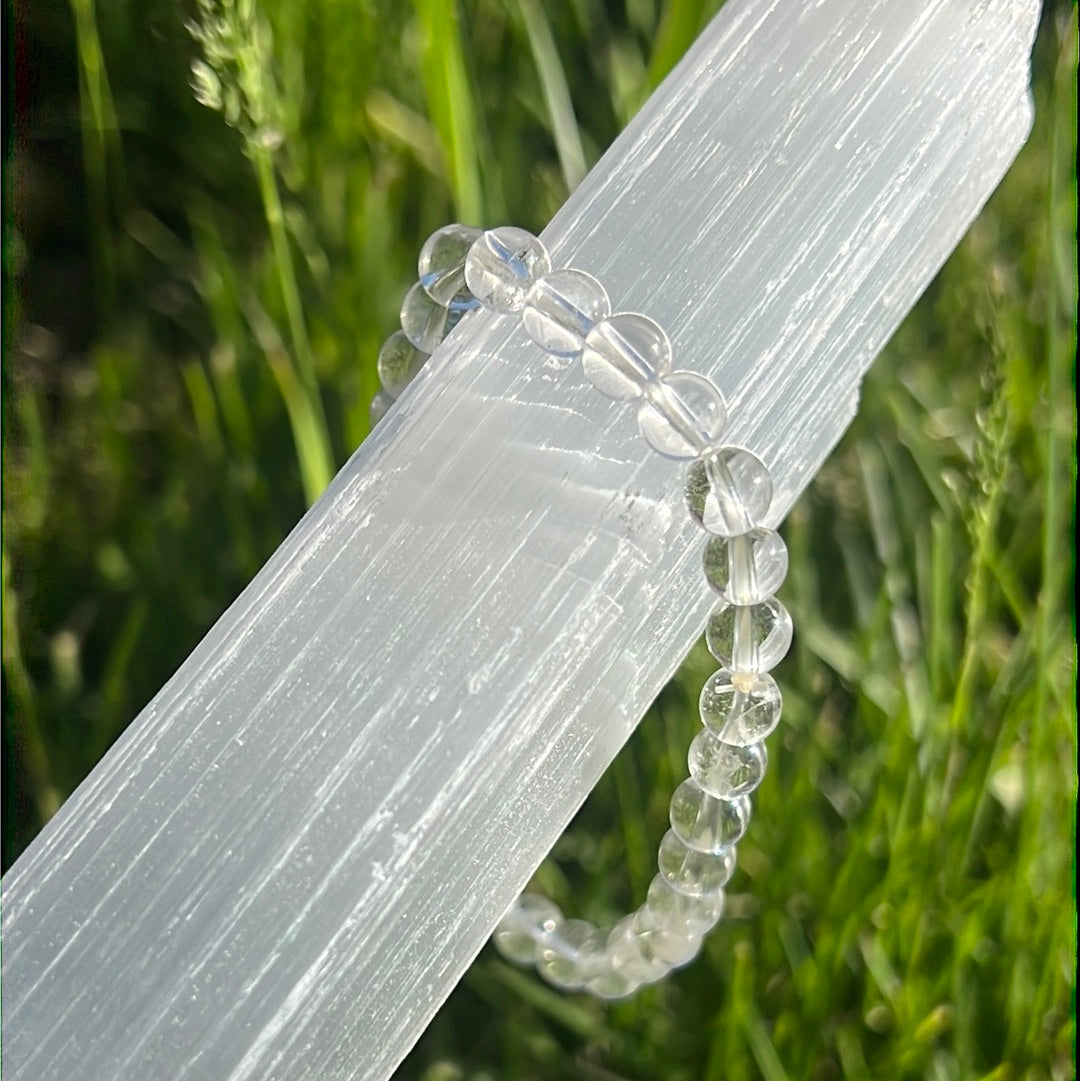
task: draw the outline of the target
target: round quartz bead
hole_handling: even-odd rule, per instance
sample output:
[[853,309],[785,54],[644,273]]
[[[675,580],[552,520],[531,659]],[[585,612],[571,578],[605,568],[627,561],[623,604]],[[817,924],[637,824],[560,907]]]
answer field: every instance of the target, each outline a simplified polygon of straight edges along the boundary
[[537,279],[546,274],[550,268],[548,253],[540,240],[523,229],[512,227],[502,227],[484,232],[472,245],[465,260],[465,281],[473,296],[485,307],[504,314],[519,311],[524,306],[529,289]]
[[649,383],[666,375],[671,365],[671,346],[666,334],[660,326],[646,316],[635,313],[622,312],[601,320],[587,333],[582,356],[582,368],[587,379],[605,396],[618,400],[628,400],[640,397]]
[[627,997],[639,989],[640,983],[631,979],[623,973],[616,970],[611,966],[610,957],[597,973],[589,977],[585,983],[585,989],[598,998],[610,1000],[615,1000]]
[[402,331],[397,331],[388,338],[380,350],[377,361],[377,372],[383,388],[392,399],[396,399],[421,369],[428,358],[428,353],[419,349]]
[[607,942],[607,952],[613,971],[629,981],[640,985],[662,979],[670,972],[672,965],[658,958],[651,948],[643,948],[641,938],[635,928],[636,913],[632,913],[616,923],[609,934]]
[[673,795],[670,806],[670,820],[672,829],[687,846],[703,852],[718,852],[733,845],[743,836],[749,823],[750,803],[744,796],[734,799],[719,799],[708,794],[693,778],[683,782]]
[[783,540],[775,530],[759,528],[735,537],[711,537],[705,545],[703,560],[705,576],[711,586],[731,603],[742,605],[758,603],[770,597],[782,584],[788,570],[788,553]]
[[767,671],[775,666],[786,654],[791,644],[793,632],[791,618],[782,604],[773,597],[753,605],[735,605],[723,600],[711,613],[706,628],[706,642],[710,651],[726,668],[743,673]]
[[740,448],[728,447],[695,462],[689,467],[685,490],[686,503],[692,515],[708,532],[729,537],[748,532],[763,521],[772,499],[772,484],[768,471],[762,462],[749,452]]
[[542,940],[555,933],[562,922],[562,916],[557,906],[546,898],[538,895],[525,893],[521,895],[497,926],[493,939],[498,951],[510,961],[520,964],[531,964],[540,960]]
[[547,352],[560,357],[575,357],[583,350],[586,337],[597,321],[610,315],[610,301],[602,285],[589,274],[573,269],[559,269],[545,275],[533,283],[528,292],[522,314],[524,326],[531,338]]
[[418,262],[419,281],[427,295],[441,306],[448,307],[453,303],[467,302],[473,298],[465,281],[464,267],[467,255],[472,245],[483,232],[479,229],[459,224],[452,224],[439,229],[429,237],[421,250]]
[[736,860],[734,847],[725,848],[718,853],[701,852],[686,845],[673,830],[669,830],[662,840],[658,854],[659,872],[673,888],[685,894],[697,897],[714,894],[723,890],[734,871]]
[[662,380],[649,384],[638,414],[639,428],[644,439],[653,450],[668,458],[679,459],[695,458],[715,449],[719,443],[727,421],[727,409],[722,393],[709,379],[696,373],[679,371],[666,375]]
[[702,932],[693,931],[689,926],[668,926],[646,903],[631,916],[632,931],[637,939],[638,947],[643,957],[674,967],[685,965],[694,959],[701,947]]
[[601,971],[607,937],[593,925],[585,920],[565,920],[550,934],[545,935],[540,945],[537,969],[548,982],[564,989],[574,989],[582,987],[590,977]]
[[703,687],[699,701],[701,719],[705,726],[727,743],[740,746],[747,746],[758,743],[770,735],[778,725],[781,713],[781,696],[779,688],[770,675],[755,673],[737,673],[721,668],[707,680]]
[[728,743],[706,728],[699,733],[692,743],[688,755],[688,764],[691,775],[703,790],[715,797],[728,799],[748,795],[758,787],[763,779],[767,765],[767,753],[762,743],[741,746]]
[[663,876],[658,875],[653,878],[648,891],[646,905],[659,924],[680,934],[689,935],[703,935],[712,929],[721,918],[724,905],[724,892],[694,896],[677,891]]
[[541,961],[537,966],[537,971],[548,983],[560,990],[573,991],[582,989],[593,973],[591,967],[576,956],[564,957],[560,955],[548,961]]
[[373,398],[369,411],[370,427],[373,428],[381,421],[388,411],[394,400],[392,396],[384,389],[380,389]]
[[418,281],[408,292],[402,304],[400,315],[402,330],[409,341],[420,351],[430,354],[437,348],[470,308],[468,303],[453,303],[449,306],[440,305],[429,296]]

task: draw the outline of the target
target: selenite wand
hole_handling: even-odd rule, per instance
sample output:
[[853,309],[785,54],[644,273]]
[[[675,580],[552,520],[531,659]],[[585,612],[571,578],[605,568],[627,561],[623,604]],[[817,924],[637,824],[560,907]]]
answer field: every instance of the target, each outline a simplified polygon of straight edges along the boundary
[[[264,568],[3,879],[3,1062],[7,1079],[386,1078],[404,1056],[700,632],[707,613],[687,517],[673,512],[682,475],[645,449],[618,406],[539,368],[516,322],[483,312],[448,340]],[[1027,0],[837,0],[819,4],[731,0],[541,235],[555,261],[593,273],[625,309],[649,312],[671,335],[681,366],[710,376],[730,399],[733,441],[754,449],[773,473],[773,522],[788,512],[856,412],[860,377],[960,238],[1023,144],[1031,122],[1028,61],[1039,5]]]

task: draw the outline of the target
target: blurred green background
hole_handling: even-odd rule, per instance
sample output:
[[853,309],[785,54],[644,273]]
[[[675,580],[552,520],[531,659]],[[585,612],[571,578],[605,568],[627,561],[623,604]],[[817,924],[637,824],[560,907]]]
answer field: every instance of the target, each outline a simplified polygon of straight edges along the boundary
[[[5,869],[260,566],[366,432],[378,344],[391,331],[423,237],[446,220],[540,228],[720,6],[715,0],[259,0],[119,1],[23,0],[5,5],[8,85],[5,143],[3,441],[3,861]],[[855,426],[785,526],[793,567],[784,595],[798,627],[794,651],[778,671],[787,706],[722,926],[697,962],[668,983],[615,1006],[555,994],[485,951],[400,1070],[400,1077],[442,1081],[493,1079],[1062,1079],[1073,1076],[1074,870],[1074,684],[1073,581],[1075,268],[1075,5],[1047,3],[1034,53],[1035,131],[1013,170],[872,372]],[[659,701],[537,878],[565,908],[602,921],[643,893],[695,719],[694,700],[710,663],[697,651]]]

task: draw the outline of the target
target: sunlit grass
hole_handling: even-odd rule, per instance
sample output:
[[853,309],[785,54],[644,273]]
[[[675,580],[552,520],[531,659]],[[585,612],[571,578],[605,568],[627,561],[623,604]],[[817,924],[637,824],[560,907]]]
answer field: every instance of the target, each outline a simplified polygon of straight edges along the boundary
[[[69,47],[83,106],[55,91],[86,173],[71,195],[85,203],[95,288],[69,300],[95,328],[84,351],[53,334],[40,310],[11,313],[5,381],[4,597],[5,865],[258,569],[330,474],[366,434],[377,344],[391,330],[423,236],[450,219],[540,227],[692,40],[717,3],[476,3],[204,0],[190,11],[202,25],[224,11],[244,33],[230,56],[212,56],[165,0],[149,0],[139,27],[114,9],[74,1],[40,9]],[[732,888],[728,918],[699,961],[667,984],[613,1006],[557,994],[485,951],[401,1070],[401,1078],[751,1079],[912,1078],[1053,1081],[1072,1076],[1074,703],[1072,623],[1075,15],[1048,12],[1036,51],[1036,131],[1005,183],[871,373],[855,426],[785,525],[793,566],[784,594],[799,633],[780,672],[787,709]],[[538,877],[565,908],[602,920],[643,894],[695,721],[694,700],[710,661],[699,649],[664,694]],[[7,247],[46,260],[29,229]]]

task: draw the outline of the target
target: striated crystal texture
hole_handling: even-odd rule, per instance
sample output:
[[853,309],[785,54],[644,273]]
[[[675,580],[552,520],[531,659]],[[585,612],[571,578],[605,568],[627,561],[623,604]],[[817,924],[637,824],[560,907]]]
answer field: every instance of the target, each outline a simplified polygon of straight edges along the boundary
[[582,357],[583,372],[596,389],[608,397],[618,400],[628,400],[640,397],[650,382],[662,378],[670,368],[672,352],[670,342],[664,330],[652,319],[637,313],[621,312],[599,321],[587,335]]
[[604,287],[591,275],[575,269],[559,269],[545,275],[534,282],[528,292],[522,314],[523,324],[530,337],[548,353],[562,357],[578,356],[584,347],[586,337],[596,322],[610,315],[610,303]]
[[465,278],[467,286],[476,300],[485,307],[504,314],[522,310],[532,284],[550,270],[550,262],[546,249],[540,240],[523,229],[507,226],[485,232],[474,243],[470,249],[465,261]]
[[722,393],[711,380],[697,373],[677,371],[647,385],[637,418],[641,434],[651,448],[666,457],[677,459],[695,458],[714,450],[721,441],[727,418],[727,410]]
[[737,673],[721,668],[705,682],[699,700],[700,716],[704,724],[726,742],[737,745],[746,746],[762,741],[770,735],[778,725],[781,713],[781,696],[779,688],[770,675],[757,673]]
[[672,797],[670,808],[671,828],[687,846],[703,852],[718,852],[733,845],[743,836],[749,823],[750,805],[747,798],[719,799],[708,794],[693,778],[683,782]]
[[418,261],[419,282],[427,294],[439,305],[448,307],[453,303],[466,303],[472,298],[465,280],[465,261],[472,244],[481,236],[482,230],[459,224],[452,224],[439,229],[428,238],[421,250]]
[[727,668],[740,673],[765,672],[774,667],[786,655],[791,643],[793,630],[790,616],[782,604],[773,597],[757,604],[749,605],[735,605],[723,600],[711,613],[706,628],[706,642],[711,653]]
[[763,743],[744,745],[727,743],[706,727],[695,738],[688,753],[688,764],[691,775],[703,790],[714,797],[730,799],[748,795],[760,785],[767,767],[767,753]]
[[788,566],[788,552],[783,540],[774,529],[754,529],[747,533],[732,537],[710,537],[705,546],[703,556],[704,573],[709,584],[727,600],[734,604],[746,605],[766,600],[780,587],[786,575]]

